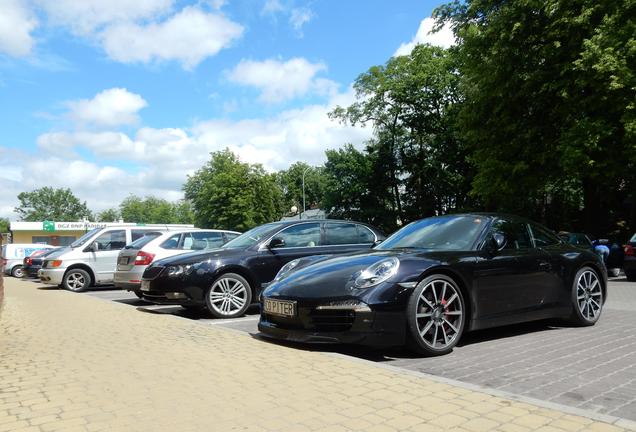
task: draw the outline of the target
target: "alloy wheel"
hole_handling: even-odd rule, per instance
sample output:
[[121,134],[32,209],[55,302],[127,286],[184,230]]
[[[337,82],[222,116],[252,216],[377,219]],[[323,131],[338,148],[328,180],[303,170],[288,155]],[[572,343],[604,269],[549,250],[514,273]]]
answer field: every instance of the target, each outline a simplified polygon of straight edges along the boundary
[[86,285],[86,281],[85,277],[81,273],[77,273],[73,272],[68,275],[66,285],[67,283],[68,288],[74,291],[83,289]]
[[244,309],[248,300],[248,289],[243,282],[233,277],[220,277],[213,285],[209,292],[209,303],[214,311],[222,316],[233,316]]
[[463,312],[462,305],[458,288],[448,281],[443,279],[434,279],[424,287],[418,299],[416,313],[417,330],[422,341],[429,347],[435,350],[443,350],[454,345],[462,329]]
[[580,313],[587,321],[593,321],[597,319],[600,314],[602,306],[602,292],[601,285],[595,272],[591,270],[586,270],[579,275],[577,282],[577,302]]

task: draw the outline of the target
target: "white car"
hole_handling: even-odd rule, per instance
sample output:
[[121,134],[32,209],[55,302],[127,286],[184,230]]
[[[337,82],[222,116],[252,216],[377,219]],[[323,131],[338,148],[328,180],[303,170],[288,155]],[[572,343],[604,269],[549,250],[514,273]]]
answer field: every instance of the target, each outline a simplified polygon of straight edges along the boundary
[[38,274],[42,282],[59,285],[66,289],[77,292],[83,291],[94,285],[113,283],[113,277],[117,264],[117,258],[120,251],[127,245],[151,232],[160,233],[175,229],[184,229],[184,226],[156,225],[134,225],[121,224],[91,230],[70,245],[47,256]]
[[18,278],[23,277],[23,262],[24,258],[28,257],[34,252],[40,250],[48,250],[57,248],[57,247],[44,244],[7,244],[2,246],[0,260],[4,265],[4,272]]
[[142,276],[146,267],[156,260],[199,250],[214,249],[239,236],[240,232],[219,230],[188,229],[158,234],[149,234],[126,246],[119,254],[117,262],[117,268],[114,275],[114,286],[133,292],[141,297],[140,289]]

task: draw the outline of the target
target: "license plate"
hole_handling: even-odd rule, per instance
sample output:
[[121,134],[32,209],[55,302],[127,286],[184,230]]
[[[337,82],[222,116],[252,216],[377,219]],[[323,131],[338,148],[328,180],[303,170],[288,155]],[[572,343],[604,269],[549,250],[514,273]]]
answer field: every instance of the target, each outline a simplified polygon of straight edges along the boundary
[[296,314],[296,301],[278,300],[274,300],[265,298],[264,301],[264,311],[269,314],[287,317],[294,317]]
[[123,265],[127,265],[129,261],[129,257],[119,257],[118,260],[118,264]]
[[144,280],[142,280],[140,289],[143,291],[150,291],[150,281]]

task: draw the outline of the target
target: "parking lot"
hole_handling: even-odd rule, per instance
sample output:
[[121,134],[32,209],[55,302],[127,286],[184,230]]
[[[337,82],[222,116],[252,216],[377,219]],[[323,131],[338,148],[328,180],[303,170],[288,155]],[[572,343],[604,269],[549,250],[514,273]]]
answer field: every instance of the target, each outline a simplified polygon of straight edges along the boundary
[[[291,345],[299,349],[309,350],[332,351],[401,368],[477,385],[481,387],[578,408],[591,412],[636,420],[636,313],[636,284],[628,282],[623,278],[614,278],[609,284],[608,299],[601,319],[595,327],[578,328],[556,321],[530,323],[476,332],[465,335],[459,345],[450,355],[434,358],[417,358],[404,350],[378,351],[355,347]],[[198,312],[188,311],[180,307],[151,305],[139,299],[133,294],[107,287],[103,287],[80,294],[129,305],[144,313],[175,315],[208,326],[219,326],[258,336],[258,307],[251,307],[245,317],[231,320],[213,319],[204,311]],[[58,289],[43,285],[41,289]]]

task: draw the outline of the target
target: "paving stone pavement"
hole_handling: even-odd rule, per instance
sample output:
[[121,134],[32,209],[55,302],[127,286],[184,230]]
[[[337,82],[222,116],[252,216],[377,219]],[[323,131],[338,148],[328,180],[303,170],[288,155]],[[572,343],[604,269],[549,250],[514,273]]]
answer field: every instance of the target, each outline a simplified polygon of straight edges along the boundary
[[0,312],[0,431],[239,431],[430,431],[445,430],[466,431],[617,431],[634,425],[618,419],[614,425],[561,411],[501,397],[363,362],[317,352],[304,351],[261,341],[245,334],[215,326],[207,326],[172,316],[142,313],[128,306],[63,291],[46,289],[14,279],[6,279],[4,304]]

